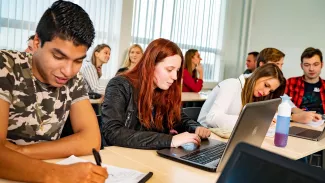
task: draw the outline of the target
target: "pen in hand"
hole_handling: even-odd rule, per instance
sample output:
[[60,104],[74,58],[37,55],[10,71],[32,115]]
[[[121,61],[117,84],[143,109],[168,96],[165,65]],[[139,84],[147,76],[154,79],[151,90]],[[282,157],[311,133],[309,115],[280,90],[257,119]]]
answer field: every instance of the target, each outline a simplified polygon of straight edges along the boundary
[[102,162],[99,152],[94,148],[93,147],[92,151],[97,165],[100,166],[101,166],[101,162]]
[[[98,151],[94,148],[93,147],[92,152],[94,157],[97,165],[100,166],[101,166],[102,161],[101,158],[101,157]],[[110,176],[112,176],[112,174],[107,174]]]

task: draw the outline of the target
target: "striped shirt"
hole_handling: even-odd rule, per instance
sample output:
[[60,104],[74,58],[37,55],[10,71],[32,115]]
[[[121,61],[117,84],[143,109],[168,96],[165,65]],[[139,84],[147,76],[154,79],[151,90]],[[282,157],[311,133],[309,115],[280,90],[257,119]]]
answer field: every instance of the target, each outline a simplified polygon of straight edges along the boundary
[[82,74],[84,78],[85,82],[85,86],[87,90],[90,94],[90,92],[96,93],[103,94],[105,93],[105,86],[100,85],[99,78],[98,76],[96,67],[89,61],[84,61],[80,71]]

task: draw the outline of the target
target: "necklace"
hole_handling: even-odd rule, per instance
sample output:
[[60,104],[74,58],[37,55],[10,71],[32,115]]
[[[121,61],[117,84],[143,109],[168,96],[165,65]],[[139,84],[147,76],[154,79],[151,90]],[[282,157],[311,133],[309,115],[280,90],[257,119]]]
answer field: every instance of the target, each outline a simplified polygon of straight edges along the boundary
[[[43,121],[41,117],[44,115],[40,107],[41,99],[40,101],[37,94],[37,92],[38,94],[36,85],[37,79],[33,74],[31,70],[32,81],[35,91],[36,101],[35,108],[34,108],[36,112],[37,119],[40,123],[40,124],[36,132],[37,135],[43,135],[44,133],[44,125],[46,125],[53,117],[53,113],[55,112],[51,112],[50,117],[47,121]],[[56,88],[57,95],[56,96],[56,100],[54,101],[57,101],[59,96],[59,88]],[[44,99],[43,92],[42,94],[42,100]],[[55,104],[53,107],[53,110],[55,110]]]

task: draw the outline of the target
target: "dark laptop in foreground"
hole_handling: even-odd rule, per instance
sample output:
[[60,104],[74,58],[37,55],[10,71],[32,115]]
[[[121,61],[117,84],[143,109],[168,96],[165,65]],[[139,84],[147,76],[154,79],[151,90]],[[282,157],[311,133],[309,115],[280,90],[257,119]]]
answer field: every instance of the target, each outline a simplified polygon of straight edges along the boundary
[[323,131],[320,131],[309,129],[293,126],[294,127],[290,127],[289,134],[291,136],[302,138],[315,141],[318,141],[324,138],[325,136],[325,129],[324,127]]
[[246,142],[252,144],[259,147],[262,143],[268,130],[272,120],[276,112],[277,108],[281,101],[281,99],[274,99],[272,100],[250,103],[245,105],[241,113],[238,118],[237,122],[227,143],[222,142],[217,140],[210,139],[206,140],[202,140],[200,147],[198,149],[191,151],[187,151],[182,148],[171,148],[159,150],[156,152],[161,156],[205,170],[210,171],[221,171],[228,159],[236,145],[240,142]]
[[319,168],[313,167],[307,164],[303,163],[299,161],[295,161],[287,158],[267,151],[251,145],[244,143],[239,143],[234,150],[219,178],[217,183],[325,183],[325,171]]

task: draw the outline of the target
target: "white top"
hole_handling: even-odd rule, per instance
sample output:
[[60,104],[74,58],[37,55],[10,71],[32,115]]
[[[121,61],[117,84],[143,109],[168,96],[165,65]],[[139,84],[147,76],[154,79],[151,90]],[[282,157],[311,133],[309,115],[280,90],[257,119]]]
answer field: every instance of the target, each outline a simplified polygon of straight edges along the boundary
[[216,127],[228,129],[232,129],[235,125],[239,115],[242,108],[241,97],[241,91],[245,84],[245,78],[243,74],[237,79],[233,78],[227,79],[218,84],[209,95],[206,101],[202,107],[201,111],[199,115],[198,120],[203,126],[210,127]]
[[105,92],[105,86],[100,85],[99,78],[98,76],[96,67],[90,62],[88,61],[84,61],[81,68],[80,72],[81,72],[85,80],[85,82],[86,88],[88,92],[92,92],[102,94],[106,93]]
[[[212,91],[203,105],[201,111],[199,115],[198,120],[203,126],[208,127],[215,127],[227,129],[232,130],[236,123],[242,108],[241,93],[243,88],[245,84],[245,79],[251,75],[247,75],[241,74],[238,79],[233,78],[227,79],[218,84]],[[293,109],[296,106],[291,102],[289,103]]]

